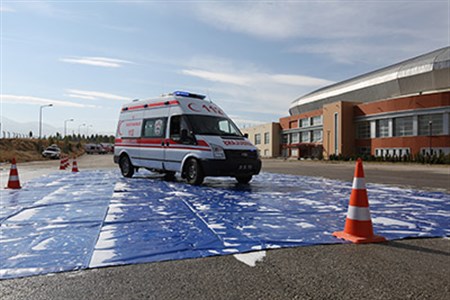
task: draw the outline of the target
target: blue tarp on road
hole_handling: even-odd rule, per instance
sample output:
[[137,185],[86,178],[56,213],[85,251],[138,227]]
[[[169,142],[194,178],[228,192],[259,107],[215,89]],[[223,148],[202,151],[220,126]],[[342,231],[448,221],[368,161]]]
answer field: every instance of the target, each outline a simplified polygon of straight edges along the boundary
[[112,172],[95,172],[69,173],[64,172],[47,176],[29,183],[20,190],[0,190],[1,219],[0,230],[0,278],[9,278],[63,271],[75,270],[87,267],[106,214],[116,180],[119,176]]
[[[256,177],[248,186],[237,185],[232,178],[208,178],[203,186],[191,186],[181,182],[166,182],[144,171],[131,179],[122,178],[117,171],[92,171],[73,174],[59,173],[30,182],[21,190],[1,190],[0,279],[95,267],[240,253],[256,250],[306,245],[340,243],[344,242],[331,236],[331,232],[343,229],[352,184],[320,178],[264,173]],[[429,192],[367,184],[374,231],[390,240],[411,237],[440,237],[449,235],[450,195],[445,193]]]

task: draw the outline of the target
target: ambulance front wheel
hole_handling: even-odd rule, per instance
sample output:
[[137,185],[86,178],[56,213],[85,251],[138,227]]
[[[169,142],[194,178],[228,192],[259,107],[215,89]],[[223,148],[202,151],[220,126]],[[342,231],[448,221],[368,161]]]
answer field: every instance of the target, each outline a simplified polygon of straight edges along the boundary
[[252,179],[252,175],[247,175],[243,176],[237,176],[235,177],[239,184],[245,184],[249,183]]
[[133,176],[134,172],[134,168],[128,156],[129,155],[125,155],[121,156],[119,161],[119,165],[121,172],[124,177],[130,178]]
[[185,171],[185,175],[186,181],[190,184],[195,185],[201,185],[204,179],[204,175],[199,162],[197,159],[191,158],[186,163]]

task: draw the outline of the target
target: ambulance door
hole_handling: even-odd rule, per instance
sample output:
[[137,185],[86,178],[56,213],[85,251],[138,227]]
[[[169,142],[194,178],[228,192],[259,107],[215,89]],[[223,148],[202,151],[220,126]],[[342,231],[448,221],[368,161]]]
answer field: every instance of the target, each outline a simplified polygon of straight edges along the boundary
[[167,117],[154,117],[152,118],[144,119],[143,123],[140,153],[141,165],[146,168],[159,170],[163,169],[164,151],[164,144],[166,132],[167,122]]
[[118,155],[124,152],[128,155],[131,161],[132,165],[136,166],[140,166],[141,162],[140,157],[140,144],[142,128],[142,116],[143,116],[142,112],[128,111],[121,112],[116,135],[116,146],[115,153]]
[[195,140],[192,134],[192,132],[186,117],[182,115],[171,115],[169,122],[169,138],[167,139],[165,151],[165,169],[171,171],[180,171],[182,161],[185,155],[195,150]]

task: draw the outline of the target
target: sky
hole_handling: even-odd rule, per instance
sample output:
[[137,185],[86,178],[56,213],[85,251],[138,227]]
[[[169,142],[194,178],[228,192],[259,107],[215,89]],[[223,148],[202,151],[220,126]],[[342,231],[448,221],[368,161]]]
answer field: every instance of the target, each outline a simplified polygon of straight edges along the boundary
[[[223,109],[241,127],[279,121],[280,117],[288,116],[290,103],[297,98],[322,87],[356,76],[450,45],[450,0],[397,1],[384,0],[370,1],[101,1],[1,1],[1,53],[0,118],[2,131],[15,131],[11,122],[27,123],[34,135],[38,134],[39,114],[42,109],[44,128],[43,136],[63,132],[66,123],[68,133],[96,134],[114,134],[121,106],[134,99],[147,99],[178,90],[182,90],[206,95]],[[40,107],[52,103],[52,107]]]

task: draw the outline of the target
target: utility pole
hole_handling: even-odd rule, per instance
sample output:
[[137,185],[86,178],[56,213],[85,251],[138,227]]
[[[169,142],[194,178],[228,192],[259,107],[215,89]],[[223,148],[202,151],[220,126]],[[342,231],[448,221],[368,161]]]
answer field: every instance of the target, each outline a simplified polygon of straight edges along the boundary
[[40,106],[39,123],[39,139],[41,138],[42,132],[42,112],[43,108],[47,107],[51,107],[54,105],[52,104],[47,104],[49,105],[44,105]]
[[71,122],[75,120],[72,118],[64,121],[64,137],[66,137],[67,133],[67,122]]

